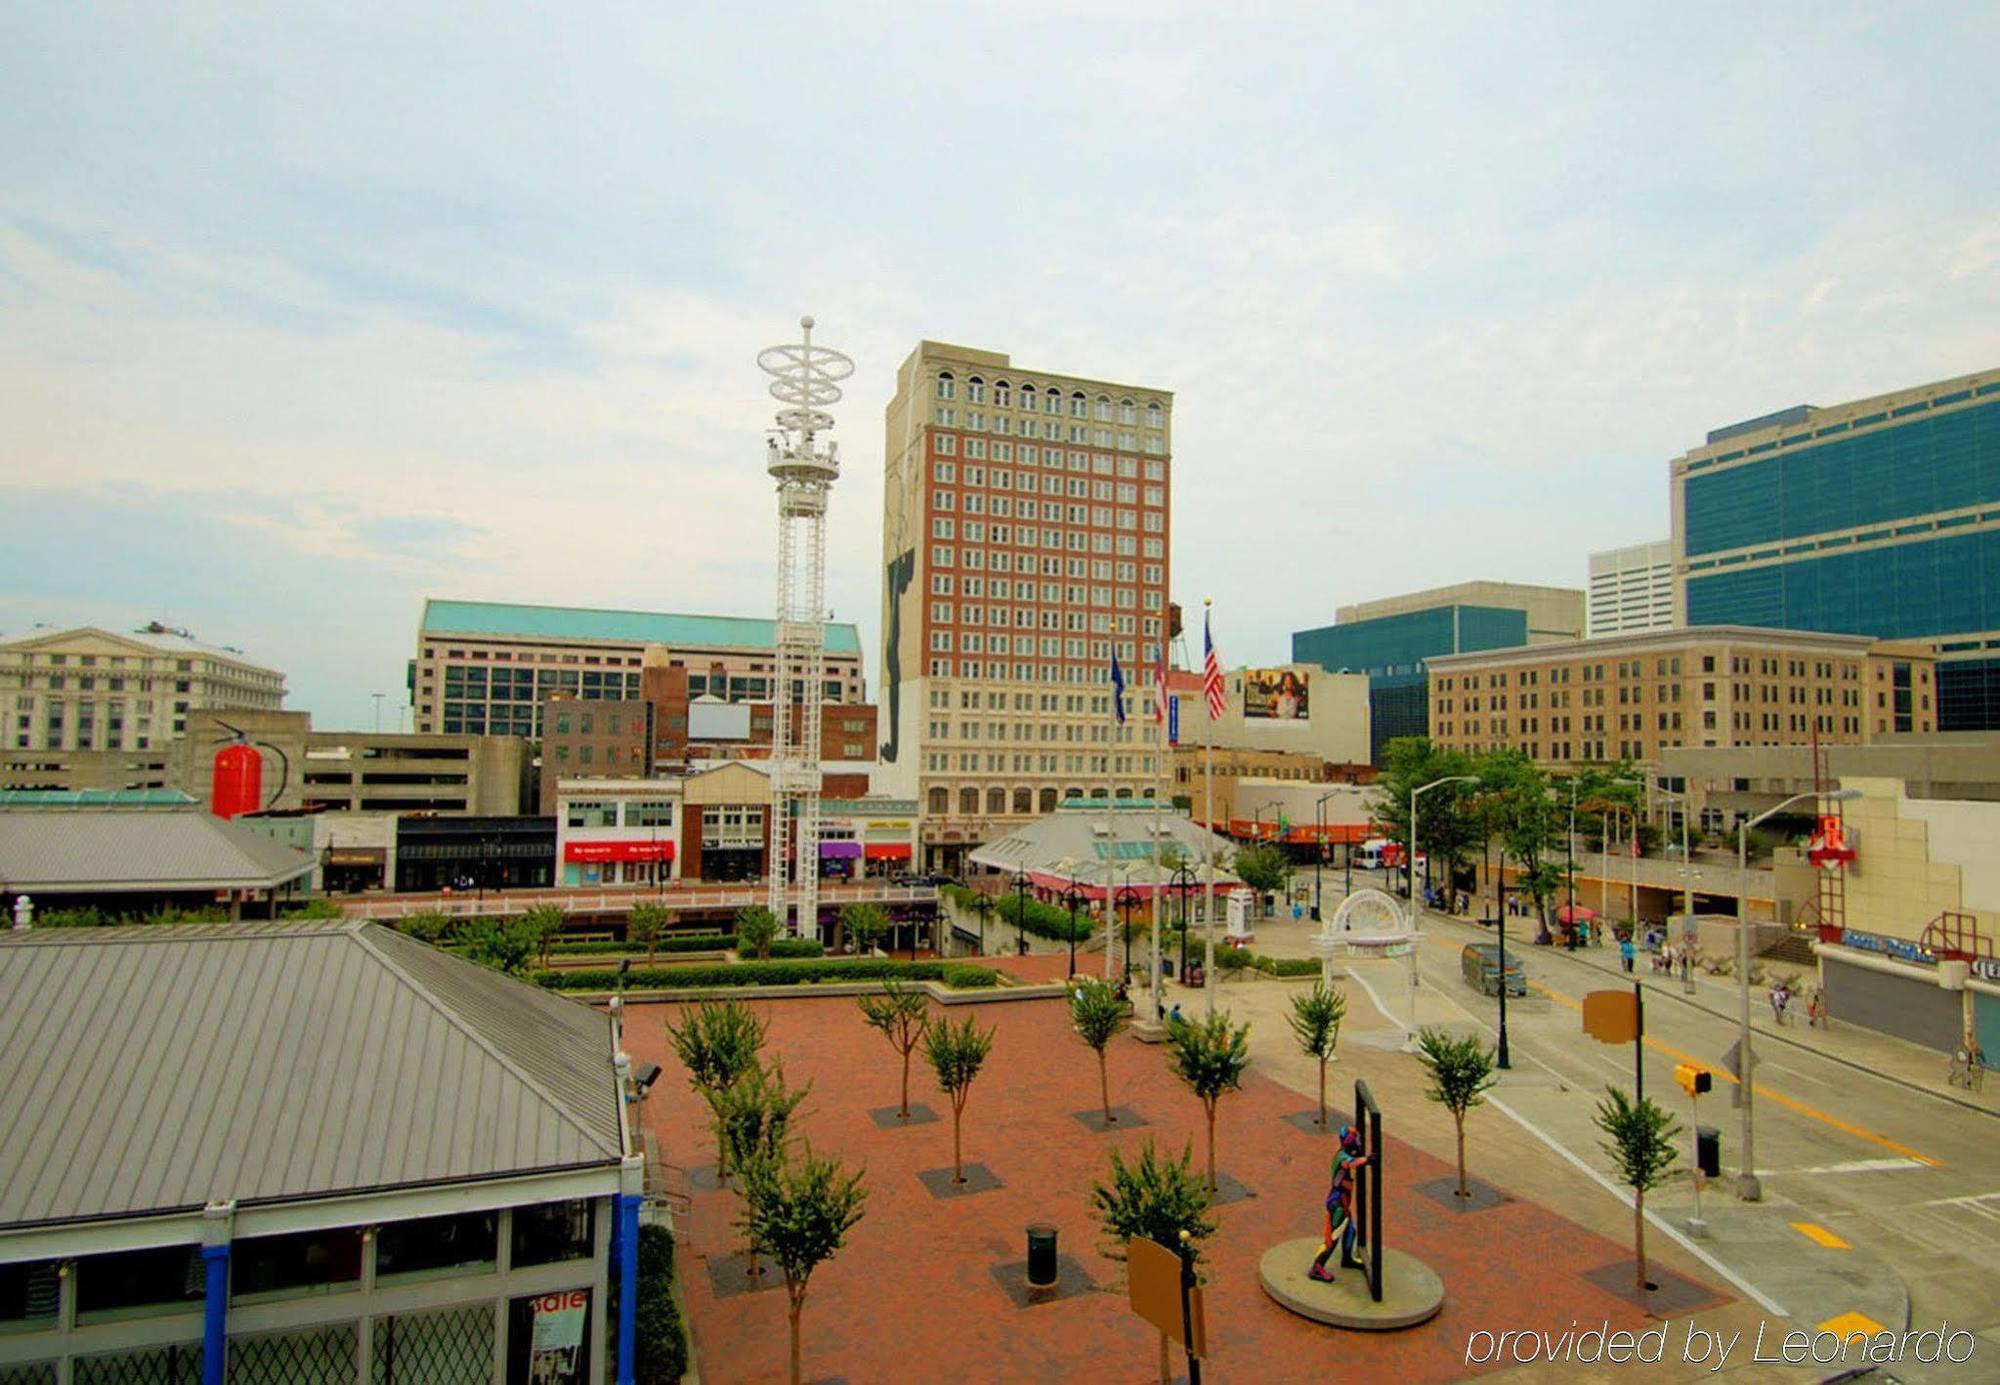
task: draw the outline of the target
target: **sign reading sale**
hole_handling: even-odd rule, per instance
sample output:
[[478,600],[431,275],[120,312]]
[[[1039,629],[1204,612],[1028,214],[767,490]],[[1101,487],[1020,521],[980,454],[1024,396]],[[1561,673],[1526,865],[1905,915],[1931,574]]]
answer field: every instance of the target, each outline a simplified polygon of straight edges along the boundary
[[588,1304],[588,1291],[579,1289],[546,1294],[534,1300],[532,1351],[537,1353],[569,1350],[581,1347]]

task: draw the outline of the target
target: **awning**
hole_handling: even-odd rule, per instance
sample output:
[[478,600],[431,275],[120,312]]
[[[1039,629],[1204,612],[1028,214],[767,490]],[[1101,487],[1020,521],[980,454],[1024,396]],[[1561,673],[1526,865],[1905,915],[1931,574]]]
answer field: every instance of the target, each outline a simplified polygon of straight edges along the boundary
[[865,847],[865,858],[872,860],[907,860],[912,858],[914,848],[908,843],[867,843]]
[[1586,922],[1593,921],[1597,917],[1596,912],[1585,906],[1574,906],[1564,905],[1556,911],[1557,922],[1568,923],[1573,921]]
[[643,861],[673,861],[675,853],[675,845],[671,840],[649,841],[571,841],[564,844],[564,860],[568,862],[593,863]]
[[848,859],[861,857],[862,851],[861,844],[851,840],[833,840],[819,842],[819,854],[822,859]]
[[386,863],[386,848],[348,848],[334,847],[329,850],[326,864],[333,866],[380,866]]

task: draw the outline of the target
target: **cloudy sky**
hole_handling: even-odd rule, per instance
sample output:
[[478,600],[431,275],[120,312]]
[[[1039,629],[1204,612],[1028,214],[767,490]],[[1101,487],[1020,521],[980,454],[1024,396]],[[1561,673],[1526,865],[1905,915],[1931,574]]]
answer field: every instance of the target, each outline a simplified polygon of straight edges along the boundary
[[2000,6],[1951,4],[1182,5],[1099,0],[981,5],[602,3],[0,3],[0,629],[163,619],[281,667],[320,725],[368,725],[375,691],[398,703],[423,596],[755,614],[770,610],[775,523],[761,443],[771,407],[753,357],[809,311],[858,367],[838,416],[846,466],[830,517],[830,601],[878,660],[882,413],[898,363],[921,336],[1003,349],[1023,364],[1176,390],[1174,597],[1215,599],[1218,643],[1230,663],[1284,659],[1292,630],[1329,622],[1336,604],[1477,577],[1580,586],[1587,550],[1667,535],[1666,463],[1714,426],[1798,402],[1828,403],[2000,364],[2000,180],[1993,172]]

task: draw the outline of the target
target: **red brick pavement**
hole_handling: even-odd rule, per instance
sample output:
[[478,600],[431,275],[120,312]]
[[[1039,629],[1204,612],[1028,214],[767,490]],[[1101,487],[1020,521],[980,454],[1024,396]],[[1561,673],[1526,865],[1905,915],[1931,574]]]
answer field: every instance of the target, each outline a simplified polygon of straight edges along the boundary
[[[800,1129],[815,1147],[867,1164],[868,1210],[846,1249],[815,1275],[803,1315],[806,1378],[870,1382],[1148,1381],[1157,1379],[1158,1337],[1129,1313],[1119,1264],[1104,1258],[1086,1206],[1090,1183],[1105,1176],[1110,1146],[1132,1153],[1149,1134],[1176,1153],[1190,1137],[1202,1163],[1201,1106],[1169,1073],[1161,1049],[1122,1037],[1110,1052],[1112,1096],[1151,1123],[1099,1136],[1071,1117],[1099,1100],[1095,1056],[1075,1039],[1059,1001],[1026,1001],[959,1008],[998,1028],[992,1059],[972,1090],[965,1119],[965,1160],[988,1165],[1005,1187],[971,1197],[933,1200],[916,1175],[951,1164],[950,1109],[916,1055],[911,1096],[938,1111],[938,1123],[884,1131],[866,1113],[897,1100],[897,1055],[863,1023],[849,998],[769,1003],[769,1049],[783,1057],[788,1076],[815,1084]],[[1384,1215],[1390,1242],[1432,1265],[1446,1281],[1446,1307],[1430,1324],[1388,1335],[1338,1332],[1294,1316],[1267,1299],[1257,1282],[1256,1261],[1272,1242],[1319,1232],[1331,1144],[1279,1119],[1311,1102],[1251,1071],[1243,1090],[1223,1098],[1218,1123],[1218,1164],[1258,1195],[1217,1209],[1222,1228],[1206,1247],[1207,1313],[1213,1354],[1205,1380],[1323,1382],[1330,1372],[1388,1372],[1399,1385],[1479,1374],[1463,1359],[1470,1330],[1645,1326],[1643,1312],[1582,1279],[1583,1272],[1629,1259],[1629,1250],[1525,1200],[1467,1216],[1447,1213],[1415,1191],[1416,1184],[1452,1173],[1449,1165],[1393,1138],[1396,1111],[1384,1113],[1391,1161]],[[787,1341],[783,1290],[716,1298],[702,1259],[738,1250],[735,1193],[697,1192],[682,1234],[682,1282],[705,1383],[783,1379]],[[627,1047],[666,1068],[649,1105],[668,1163],[712,1169],[714,1144],[663,1033],[670,1006],[632,1006]],[[1024,1260],[1026,1224],[1054,1222],[1064,1254],[1075,1257],[1102,1290],[1019,1309],[992,1273],[995,1266]],[[1067,958],[1010,959],[1032,975]],[[1290,1042],[1289,1035],[1253,1030],[1251,1047]]]

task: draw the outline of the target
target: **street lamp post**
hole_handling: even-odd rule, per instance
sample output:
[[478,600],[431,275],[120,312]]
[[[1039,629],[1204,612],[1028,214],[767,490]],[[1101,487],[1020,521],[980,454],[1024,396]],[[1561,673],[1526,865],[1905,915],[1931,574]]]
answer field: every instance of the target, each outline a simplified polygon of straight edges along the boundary
[[1418,900],[1415,878],[1415,863],[1418,839],[1418,801],[1421,794],[1446,784],[1477,782],[1477,776],[1469,775],[1445,776],[1413,789],[1410,795],[1410,833],[1407,870],[1410,898],[1410,929],[1413,934],[1417,927]]
[[[1114,908],[1120,920],[1121,938],[1125,940],[1129,960],[1129,948],[1130,912],[1140,903],[1140,897],[1128,884],[1119,889]],[[1129,964],[1127,970],[1129,974]]]
[[1072,871],[1070,882],[1063,896],[1069,910],[1069,977],[1074,980],[1075,972],[1075,956],[1078,906],[1087,898],[1079,890],[1077,881]]
[[1185,862],[1176,868],[1171,878],[1172,886],[1180,891],[1182,901],[1181,918],[1181,942],[1179,968],[1176,978],[1185,986],[1186,980],[1188,934],[1190,930],[1190,897],[1197,882],[1197,876]]
[[1331,791],[1318,797],[1315,805],[1316,835],[1315,873],[1312,918],[1316,923],[1322,919],[1321,889],[1321,875],[1326,849],[1325,833],[1326,829],[1324,805],[1338,791]]
[[1499,1006],[1496,1066],[1504,1070],[1511,1068],[1507,1014],[1507,943],[1504,901],[1508,888],[1503,879],[1499,885],[1500,904],[1497,921],[1499,954]]
[[1017,950],[1020,955],[1026,955],[1028,948],[1025,938],[1025,908],[1027,900],[1028,877],[1024,866],[1017,874],[1016,884],[1017,898]]
[[1738,914],[1737,918],[1740,1007],[1738,1070],[1741,1101],[1742,1169],[1738,1183],[1739,1196],[1748,1202],[1761,1200],[1761,1184],[1755,1172],[1753,1103],[1754,1087],[1749,970],[1747,844],[1748,831],[1791,806],[1809,799],[1822,798],[1828,802],[1845,802],[1861,797],[1859,789],[1843,789],[1822,795],[1814,791],[1794,795],[1739,825]]

